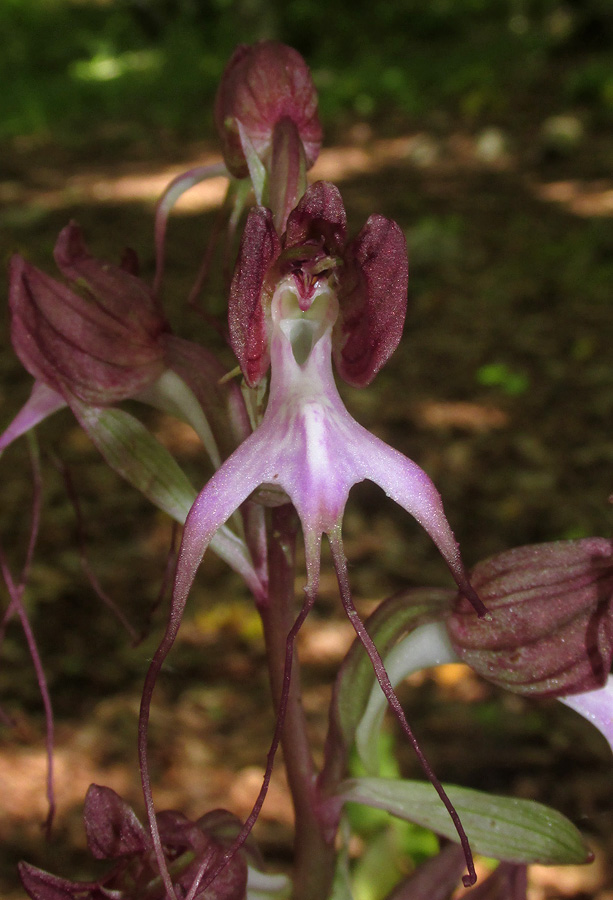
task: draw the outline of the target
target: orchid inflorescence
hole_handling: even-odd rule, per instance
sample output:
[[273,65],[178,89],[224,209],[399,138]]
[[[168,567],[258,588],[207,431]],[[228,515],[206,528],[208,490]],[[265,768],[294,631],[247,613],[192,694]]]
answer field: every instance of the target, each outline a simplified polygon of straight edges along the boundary
[[[128,251],[117,267],[90,256],[77,225],[71,222],[59,235],[54,256],[64,281],[55,280],[17,255],[10,266],[11,339],[17,356],[35,380],[31,396],[0,438],[0,450],[67,406],[110,466],[184,527],[166,629],[145,678],[139,722],[139,759],[148,825],[144,829],[130,808],[109,788],[90,787],[84,817],[92,854],[115,862],[111,873],[96,882],[71,882],[22,863],[22,883],[33,900],[146,898],[174,900],[293,897],[313,900],[350,898],[346,854],[344,803],[359,802],[427,826],[451,842],[390,893],[391,898],[450,896],[466,863],[465,886],[476,882],[471,850],[505,861],[473,892],[476,897],[525,897],[525,866],[532,862],[582,862],[590,855],[574,826],[542,805],[441,785],[420,749],[394,690],[414,670],[460,659],[496,685],[533,697],[557,697],[595,722],[613,746],[610,667],[613,650],[613,542],[597,538],[518,548],[481,563],[467,576],[437,488],[421,468],[360,426],[344,407],[333,373],[357,389],[368,386],[399,344],[406,312],[408,267],[405,238],[397,223],[374,214],[350,240],[342,197],[333,183],[306,181],[322,143],[316,95],[308,67],[296,51],[271,41],[237,48],[221,80],[214,111],[226,167],[198,167],[173,180],[157,205],[155,229],[157,264],[153,290],[139,277],[137,259]],[[174,642],[197,570],[209,545],[245,580],[262,618],[277,718],[262,787],[244,825],[222,810],[208,813],[194,824],[177,812],[155,812],[147,753],[149,710],[157,677]],[[209,350],[174,335],[161,305],[167,215],[182,192],[222,170],[228,176],[230,209],[224,255],[229,258],[235,233],[249,204],[228,289],[229,342],[242,373],[242,387]],[[365,624],[353,604],[342,537],[342,520],[351,487],[362,480],[371,480],[421,524],[439,549],[457,585],[456,590],[411,589],[384,602]],[[317,772],[304,738],[294,641],[318,594],[322,536],[329,542],[341,600],[358,639],[341,666],[333,695],[323,764]],[[296,815],[294,886],[285,877],[268,875],[249,835],[265,797],[278,744],[282,743]],[[190,423],[201,440],[213,473],[198,493],[172,456],[121,402],[142,401]],[[380,778],[378,751],[383,714],[389,705],[414,749],[431,784]],[[293,585],[296,515],[303,533],[307,578],[302,608],[294,610]],[[25,574],[18,586],[2,563],[11,598],[4,620],[22,609]],[[355,747],[366,774],[349,779],[349,756]]]

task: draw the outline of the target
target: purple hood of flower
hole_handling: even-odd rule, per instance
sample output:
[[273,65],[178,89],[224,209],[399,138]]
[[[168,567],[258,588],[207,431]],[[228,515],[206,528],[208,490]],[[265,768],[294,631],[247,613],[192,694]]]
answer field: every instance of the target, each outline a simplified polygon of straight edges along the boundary
[[263,207],[253,208],[248,217],[231,287],[229,314],[231,341],[247,383],[252,386],[260,381],[269,368],[272,330],[271,303],[280,281],[284,279],[292,285],[300,313],[313,322],[319,313],[314,302],[322,285],[327,285],[337,305],[330,313],[333,328],[332,351],[337,370],[344,380],[356,387],[366,386],[394,352],[402,334],[407,305],[408,261],[404,235],[396,223],[379,215],[371,216],[356,238],[347,243],[345,210],[339,190],[330,183],[318,182],[310,186],[289,217],[283,239],[278,238],[270,211]]
[[460,658],[487,679],[511,691],[534,696],[564,696],[592,691],[605,685],[613,657],[613,542],[599,537],[520,547],[495,556],[477,565],[471,574],[471,582],[491,613],[487,620],[480,620],[463,598],[458,597],[455,609],[447,624],[453,647]]

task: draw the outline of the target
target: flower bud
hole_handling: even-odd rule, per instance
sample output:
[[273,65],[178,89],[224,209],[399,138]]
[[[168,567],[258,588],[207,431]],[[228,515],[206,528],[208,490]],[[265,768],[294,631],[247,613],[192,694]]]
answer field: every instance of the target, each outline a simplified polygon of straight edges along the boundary
[[288,46],[272,41],[264,41],[253,45],[239,45],[230,60],[221,79],[215,102],[215,122],[222,141],[223,154],[228,169],[235,177],[242,178],[250,174],[240,133],[241,128],[265,166],[270,166],[275,127],[287,118],[294,124],[302,144],[307,168],[311,167],[317,158],[321,145],[322,133],[317,111],[317,95],[308,66],[298,52]]
[[597,538],[589,538],[521,547],[495,556],[477,565],[469,579],[491,615],[479,619],[471,606],[460,596],[447,623],[452,644],[460,659],[488,680],[512,692],[539,697],[558,697],[589,691],[602,686],[609,672],[613,655],[613,619],[610,611],[613,594],[613,541]]
[[79,228],[72,222],[60,233],[55,249],[55,260],[62,274],[78,288],[80,293],[47,275],[16,255],[11,262],[9,301],[11,313],[11,335],[14,348],[24,367],[35,377],[65,397],[72,395],[91,405],[108,405],[134,395],[155,381],[165,369],[162,337],[168,330],[168,324],[151,291],[134,273],[133,261],[128,260],[118,267],[94,259],[87,251]]

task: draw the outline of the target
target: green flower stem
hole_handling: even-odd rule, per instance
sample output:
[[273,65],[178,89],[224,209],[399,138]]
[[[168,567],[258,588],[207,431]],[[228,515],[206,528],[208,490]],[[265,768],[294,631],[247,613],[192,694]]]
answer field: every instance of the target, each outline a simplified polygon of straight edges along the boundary
[[[315,787],[316,774],[308,738],[304,710],[302,705],[299,661],[294,654],[286,715],[281,740],[287,776],[295,812],[294,879],[293,900],[324,900],[329,896],[335,865],[335,844],[326,838],[324,823],[318,813],[318,802]],[[296,614],[294,595],[296,537],[298,526],[296,514],[290,504],[272,510],[270,519],[269,564],[270,581],[268,602],[260,607],[263,624],[273,702],[278,710],[282,689],[287,636],[294,622]]]

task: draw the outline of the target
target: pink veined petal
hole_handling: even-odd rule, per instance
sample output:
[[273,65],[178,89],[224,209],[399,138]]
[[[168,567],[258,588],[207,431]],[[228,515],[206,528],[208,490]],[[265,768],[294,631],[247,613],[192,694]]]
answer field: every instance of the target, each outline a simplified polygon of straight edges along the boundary
[[459,547],[444,512],[442,501],[439,493],[428,475],[412,461],[355,423],[362,433],[359,452],[362,477],[372,481],[380,486],[388,496],[415,518],[431,537],[445,560],[461,592],[473,605],[479,615],[485,615],[487,611],[469,582],[460,555]]
[[603,734],[613,751],[613,676],[609,675],[607,681],[603,687],[583,693],[557,698],[563,703],[584,717]]
[[139,279],[122,269],[98,262],[87,254],[76,226],[69,226],[61,234],[56,247],[62,249],[57,258],[75,278],[82,278],[97,295],[87,291],[85,298],[16,255],[11,261],[9,299],[11,314],[11,338],[15,351],[26,369],[34,376],[64,395],[68,389],[86,402],[108,404],[136,393],[161,374],[164,364],[160,338],[168,326],[163,316],[154,309],[149,291]]
[[477,564],[471,573],[471,582],[491,613],[487,620],[479,620],[466,602],[456,603],[447,623],[453,645],[461,659],[485,678],[508,690],[526,695],[558,697],[584,693],[602,686],[610,669],[613,655],[613,625],[609,613],[613,584],[613,541],[601,538],[587,538],[524,546],[498,554]]
[[66,406],[66,402],[61,395],[41,381],[35,381],[30,397],[0,437],[0,453],[15,440],[26,433],[50,415]]

